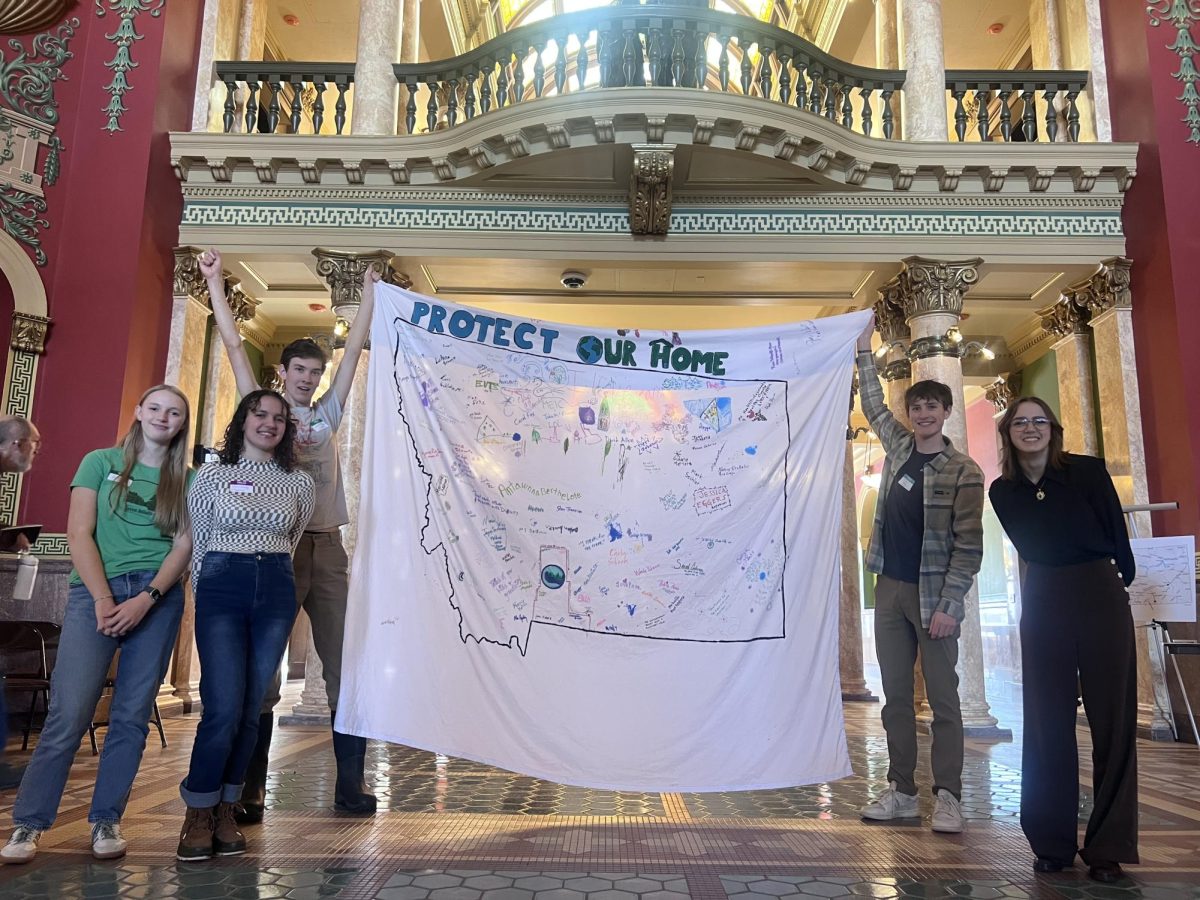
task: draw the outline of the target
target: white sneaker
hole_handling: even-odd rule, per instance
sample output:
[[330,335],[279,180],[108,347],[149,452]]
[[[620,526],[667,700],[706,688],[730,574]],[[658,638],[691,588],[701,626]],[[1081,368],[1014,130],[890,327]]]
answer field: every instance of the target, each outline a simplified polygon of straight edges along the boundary
[[98,823],[93,826],[92,833],[92,851],[94,858],[102,860],[109,860],[123,857],[126,853],[128,842],[121,835],[119,824],[115,823]]
[[946,790],[938,790],[931,822],[932,831],[942,833],[959,833],[963,831],[963,818],[959,800]]
[[881,821],[896,819],[918,817],[918,801],[916,795],[907,795],[899,792],[895,782],[889,782],[888,788],[861,810],[861,817],[867,819]]
[[36,856],[38,842],[43,832],[39,830],[23,826],[18,826],[14,830],[7,844],[0,851],[0,863],[11,864],[20,864],[29,862]]

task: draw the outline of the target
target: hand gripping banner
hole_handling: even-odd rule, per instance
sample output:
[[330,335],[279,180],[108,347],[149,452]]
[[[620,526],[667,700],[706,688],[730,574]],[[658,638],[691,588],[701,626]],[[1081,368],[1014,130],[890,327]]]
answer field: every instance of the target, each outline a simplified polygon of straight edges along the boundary
[[344,731],[480,761],[562,783],[634,791],[718,791],[814,783],[849,776],[838,676],[838,611],[841,493],[854,345],[867,313],[735,331],[672,332],[612,331],[506,317],[379,285],[368,382],[366,430],[338,721]]

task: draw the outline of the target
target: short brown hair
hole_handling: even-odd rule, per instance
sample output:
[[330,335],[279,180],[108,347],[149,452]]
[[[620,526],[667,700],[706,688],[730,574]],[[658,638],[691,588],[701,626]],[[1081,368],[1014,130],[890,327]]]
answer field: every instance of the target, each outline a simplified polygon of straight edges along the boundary
[[915,401],[926,400],[932,400],[940,403],[944,409],[949,410],[953,407],[953,397],[950,388],[944,384],[935,380],[923,380],[913,383],[905,392],[905,409],[909,410]]
[[1050,422],[1051,434],[1049,443],[1047,464],[1048,468],[1061,469],[1068,463],[1068,455],[1064,450],[1064,430],[1057,417],[1046,401],[1036,396],[1024,396],[1010,403],[997,426],[1001,442],[1001,477],[1011,481],[1020,480],[1022,474],[1017,458],[1017,453],[1011,437],[1011,427],[1018,408],[1025,403],[1033,403],[1040,407]]

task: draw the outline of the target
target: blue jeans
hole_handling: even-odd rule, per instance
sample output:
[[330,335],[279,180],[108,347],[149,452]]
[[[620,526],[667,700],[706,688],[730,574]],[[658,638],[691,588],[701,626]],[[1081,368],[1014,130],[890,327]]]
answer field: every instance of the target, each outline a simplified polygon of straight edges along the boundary
[[256,744],[261,703],[281,660],[297,612],[292,564],[290,555],[210,552],[204,556],[196,583],[195,637],[201,665],[200,695],[204,707],[192,751],[189,771],[181,786],[181,795],[189,807],[213,807],[218,801],[235,802],[240,798],[246,769]]
[[[93,599],[84,585],[71,585],[51,686],[49,709],[43,730],[23,779],[12,811],[15,825],[45,830],[53,824],[73,759],[92,720],[112,659],[119,648],[121,653],[111,705],[109,726],[100,759],[88,821],[114,823],[121,819],[144,752],[152,706],[170,661],[184,608],[183,586],[177,583],[152,607],[136,628],[120,638],[98,633]],[[118,604],[144,591],[157,571],[138,571],[109,579],[109,589]]]

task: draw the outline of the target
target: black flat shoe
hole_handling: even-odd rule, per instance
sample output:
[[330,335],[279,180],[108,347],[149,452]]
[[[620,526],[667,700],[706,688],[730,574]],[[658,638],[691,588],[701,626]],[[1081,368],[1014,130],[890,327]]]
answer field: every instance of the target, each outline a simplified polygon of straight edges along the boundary
[[1113,884],[1118,882],[1127,877],[1118,863],[1097,863],[1090,866],[1088,872],[1088,876],[1090,879],[1103,884]]
[[1050,858],[1038,857],[1033,864],[1034,872],[1046,874],[1060,872],[1065,868],[1064,864]]

